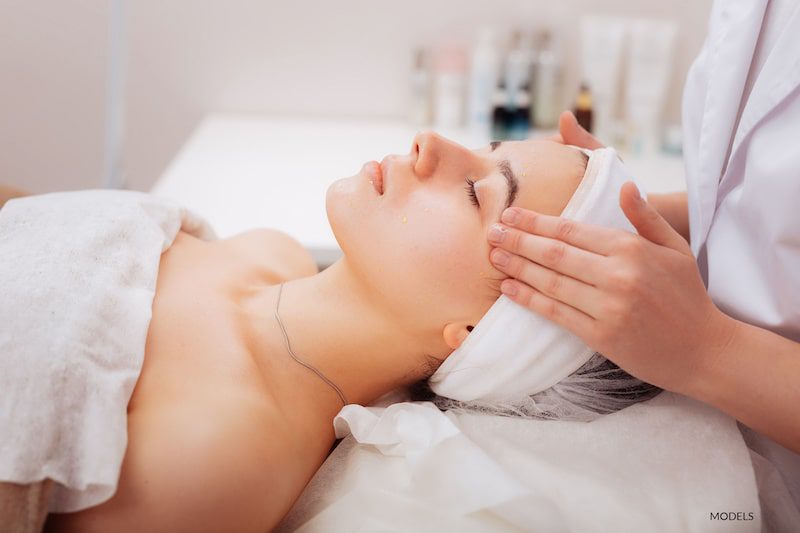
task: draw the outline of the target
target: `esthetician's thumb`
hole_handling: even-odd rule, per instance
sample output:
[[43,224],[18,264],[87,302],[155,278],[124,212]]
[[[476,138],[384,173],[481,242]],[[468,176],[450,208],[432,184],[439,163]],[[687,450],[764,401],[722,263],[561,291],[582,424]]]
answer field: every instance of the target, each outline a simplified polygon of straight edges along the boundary
[[620,205],[627,218],[636,229],[639,235],[657,244],[691,255],[691,251],[687,243],[652,206],[641,197],[637,186],[631,180],[621,186],[620,195]]
[[561,138],[565,144],[577,146],[583,148],[594,150],[604,146],[600,141],[579,125],[575,116],[569,111],[565,111],[560,115],[559,122],[559,130]]

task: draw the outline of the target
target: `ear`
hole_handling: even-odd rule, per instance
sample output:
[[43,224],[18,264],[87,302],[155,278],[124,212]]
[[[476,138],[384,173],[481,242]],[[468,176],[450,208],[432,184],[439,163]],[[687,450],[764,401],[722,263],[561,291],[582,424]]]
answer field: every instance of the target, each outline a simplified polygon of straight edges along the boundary
[[472,330],[473,326],[466,323],[447,323],[443,330],[443,338],[445,342],[451,350],[457,349]]

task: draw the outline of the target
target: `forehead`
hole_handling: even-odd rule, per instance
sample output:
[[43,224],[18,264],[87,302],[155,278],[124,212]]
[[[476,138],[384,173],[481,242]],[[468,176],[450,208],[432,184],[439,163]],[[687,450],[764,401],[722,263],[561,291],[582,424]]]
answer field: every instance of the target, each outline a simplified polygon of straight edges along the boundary
[[503,141],[497,144],[497,147],[493,151],[490,146],[486,150],[496,156],[502,158],[511,159],[520,164],[531,163],[536,160],[543,159],[551,162],[555,162],[562,159],[572,158],[575,153],[581,153],[573,147],[548,139],[527,139],[529,140],[511,141]]
[[490,155],[499,160],[504,159],[508,161],[519,181],[519,190],[514,205],[544,213],[556,215],[562,211],[584,174],[586,160],[584,155],[576,149],[551,140],[538,139],[534,140],[514,141],[503,142]]

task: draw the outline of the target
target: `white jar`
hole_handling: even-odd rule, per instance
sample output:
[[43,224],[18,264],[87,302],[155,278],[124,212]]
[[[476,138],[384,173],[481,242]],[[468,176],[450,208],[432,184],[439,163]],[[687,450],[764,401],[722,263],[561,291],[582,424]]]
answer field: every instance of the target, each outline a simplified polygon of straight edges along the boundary
[[464,122],[466,62],[463,48],[453,45],[440,47],[437,53],[436,68],[434,79],[434,126],[438,129],[453,129],[462,127]]
[[562,94],[562,68],[561,59],[553,42],[550,32],[543,32],[540,36],[540,46],[535,67],[534,81],[532,85],[533,92],[532,105],[531,109],[535,126],[541,129],[549,129],[557,127],[558,119],[563,108],[563,103],[560,98]]
[[495,45],[493,32],[486,27],[481,32],[476,46],[473,51],[471,61],[469,83],[468,125],[473,133],[488,136],[491,128],[492,110],[492,102],[495,90],[497,88],[499,72],[499,62],[498,53]]
[[430,125],[431,117],[431,82],[428,70],[427,54],[424,49],[418,49],[415,53],[414,65],[411,73],[410,100],[409,118],[411,123],[416,127],[426,127]]

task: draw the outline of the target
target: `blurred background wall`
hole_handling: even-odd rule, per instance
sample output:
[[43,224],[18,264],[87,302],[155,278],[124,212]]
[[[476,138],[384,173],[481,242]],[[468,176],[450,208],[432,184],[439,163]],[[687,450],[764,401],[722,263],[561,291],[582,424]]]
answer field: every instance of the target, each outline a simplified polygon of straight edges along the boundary
[[[127,188],[148,190],[205,113],[219,111],[338,117],[403,117],[407,114],[413,48],[447,39],[472,44],[480,27],[492,26],[503,36],[515,29],[553,29],[562,41],[566,99],[570,103],[579,81],[578,27],[581,14],[605,14],[673,19],[679,23],[675,62],[665,113],[668,121],[679,123],[681,91],[686,72],[703,41],[711,0],[558,0],[406,0],[400,3],[363,0],[310,0],[294,2],[243,0],[130,0],[125,3],[125,64],[123,165]],[[106,127],[106,87],[110,48],[109,32],[110,0],[33,1],[0,0],[0,182],[35,192],[102,186]]]

